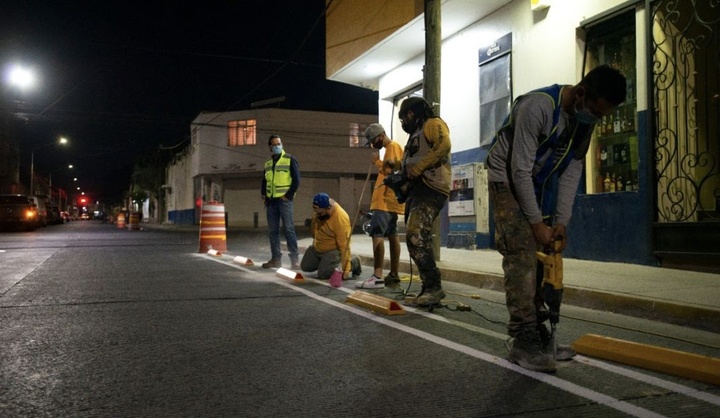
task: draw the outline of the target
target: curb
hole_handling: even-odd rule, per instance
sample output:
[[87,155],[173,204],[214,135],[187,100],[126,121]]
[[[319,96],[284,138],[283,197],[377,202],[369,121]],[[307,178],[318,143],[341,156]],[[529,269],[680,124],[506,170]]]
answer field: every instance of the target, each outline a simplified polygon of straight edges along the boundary
[[[679,325],[716,333],[720,333],[720,310],[711,309],[669,302],[641,298],[614,293],[575,288],[565,286],[563,294],[563,303],[574,306],[589,309],[606,311],[629,316]],[[492,273],[473,272],[441,267],[442,278],[447,281],[466,285],[486,290],[504,292],[503,276]],[[374,262],[374,257],[358,254],[363,264],[372,266]],[[410,263],[402,260],[399,267],[401,273],[410,274]],[[384,269],[389,269],[389,260],[385,260]],[[413,273],[417,275],[417,269],[413,267]]]

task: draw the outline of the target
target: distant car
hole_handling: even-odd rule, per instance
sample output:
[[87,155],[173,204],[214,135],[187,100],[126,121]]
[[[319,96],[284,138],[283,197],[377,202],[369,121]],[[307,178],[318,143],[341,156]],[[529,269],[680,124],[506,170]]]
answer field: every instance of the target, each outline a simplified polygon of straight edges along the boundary
[[63,220],[60,209],[57,205],[52,204],[47,207],[47,224],[52,225],[63,224]]
[[42,227],[47,226],[48,222],[47,207],[50,205],[47,201],[47,196],[30,196],[30,198],[33,202],[37,209],[37,217],[38,225]]
[[61,211],[61,218],[62,218],[64,222],[68,222],[72,220],[72,217],[69,212],[65,211]]
[[21,227],[27,230],[35,230],[39,225],[37,213],[37,209],[32,200],[27,195],[13,194],[8,194],[4,195],[0,195],[0,226],[5,227]]
[[82,213],[80,219],[83,220],[89,220],[90,218],[89,214],[86,213]]

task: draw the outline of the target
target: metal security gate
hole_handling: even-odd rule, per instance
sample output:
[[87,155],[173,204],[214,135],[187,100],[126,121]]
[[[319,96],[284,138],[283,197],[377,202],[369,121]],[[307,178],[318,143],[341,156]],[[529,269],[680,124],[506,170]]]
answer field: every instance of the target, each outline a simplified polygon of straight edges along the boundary
[[654,162],[656,186],[656,216],[654,232],[654,250],[663,265],[709,271],[720,271],[720,21],[720,3],[716,0],[647,0],[647,10],[651,10],[649,26],[652,58],[651,72],[652,90],[649,115],[654,144]]

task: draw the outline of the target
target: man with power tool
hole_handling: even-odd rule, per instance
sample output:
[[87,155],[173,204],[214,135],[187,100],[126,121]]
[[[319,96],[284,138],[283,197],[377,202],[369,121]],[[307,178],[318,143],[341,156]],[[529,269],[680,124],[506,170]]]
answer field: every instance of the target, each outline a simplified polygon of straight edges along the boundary
[[[548,319],[541,287],[543,266],[538,264],[537,251],[548,253],[548,248],[560,253],[566,247],[567,233],[566,228],[570,220],[576,190],[584,168],[584,158],[588,150],[592,131],[600,118],[611,113],[626,97],[626,79],[620,72],[604,64],[592,70],[576,85],[553,85],[530,92],[517,98],[508,117],[494,139],[487,160],[490,198],[494,208],[495,240],[498,251],[502,254],[505,280],[506,302],[510,317],[507,329],[513,340],[508,359],[526,369],[544,372],[554,372],[556,368],[555,360],[569,360],[576,354],[570,346],[556,345],[556,357],[553,358],[553,341],[543,322]],[[553,305],[552,310],[559,312],[559,297],[551,293]]]
[[[405,214],[407,247],[410,255],[417,267],[422,281],[422,289],[419,295],[405,299],[407,305],[428,306],[438,305],[445,296],[441,281],[441,273],[435,262],[432,240],[432,226],[449,197],[451,172],[450,165],[451,144],[448,126],[440,117],[436,116],[430,104],[420,97],[409,97],[402,102],[398,115],[403,129],[409,136],[403,153],[402,174],[407,181],[404,186],[398,188],[404,196],[398,196],[398,201],[406,203]],[[393,178],[388,175],[386,183]]]

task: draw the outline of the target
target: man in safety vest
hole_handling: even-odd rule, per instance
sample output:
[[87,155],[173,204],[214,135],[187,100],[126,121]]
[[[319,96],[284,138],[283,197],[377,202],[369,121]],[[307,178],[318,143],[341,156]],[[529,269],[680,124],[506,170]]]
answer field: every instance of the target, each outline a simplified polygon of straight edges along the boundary
[[517,98],[506,121],[498,131],[488,154],[487,162],[490,200],[494,208],[495,238],[496,247],[503,256],[503,264],[507,307],[509,312],[508,334],[514,338],[508,359],[526,369],[544,372],[554,372],[556,368],[555,360],[570,360],[575,354],[571,347],[558,345],[554,359],[552,338],[543,323],[550,316],[545,308],[536,252],[559,240],[559,253],[566,247],[568,225],[578,184],[583,172],[584,158],[588,150],[591,134],[598,120],[611,113],[626,97],[626,79],[619,71],[605,65],[593,69],[576,85],[553,85],[530,92]]
[[291,155],[284,152],[281,138],[277,135],[271,135],[267,143],[273,156],[264,163],[264,175],[261,187],[261,193],[266,209],[267,218],[272,256],[270,260],[262,264],[262,268],[281,268],[280,222],[282,220],[292,269],[300,270],[297,238],[293,218],[293,199],[300,184],[300,173],[298,161]]

